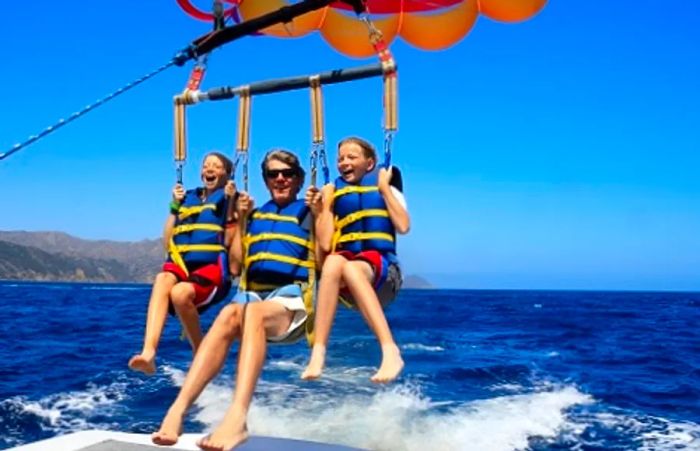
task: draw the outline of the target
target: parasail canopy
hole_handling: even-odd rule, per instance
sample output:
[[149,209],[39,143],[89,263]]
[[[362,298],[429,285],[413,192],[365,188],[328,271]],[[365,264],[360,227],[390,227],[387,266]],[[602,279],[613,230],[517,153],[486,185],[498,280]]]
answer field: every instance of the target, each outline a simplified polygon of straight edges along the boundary
[[[372,22],[382,33],[387,44],[398,37],[418,48],[431,51],[444,49],[458,42],[469,33],[480,14],[494,20],[511,23],[525,21],[536,15],[545,5],[548,0],[366,0],[365,5]],[[330,5],[297,17],[288,23],[271,26],[262,30],[262,34],[278,37],[300,37],[317,30],[334,49],[346,55],[356,57],[367,57],[376,53],[367,38],[367,29],[365,24],[358,20],[349,3],[335,2]],[[299,2],[292,0],[223,0],[226,4],[226,14],[238,21],[246,21]],[[182,9],[193,17],[201,20],[212,21],[213,15],[194,5],[193,0],[176,0]]]

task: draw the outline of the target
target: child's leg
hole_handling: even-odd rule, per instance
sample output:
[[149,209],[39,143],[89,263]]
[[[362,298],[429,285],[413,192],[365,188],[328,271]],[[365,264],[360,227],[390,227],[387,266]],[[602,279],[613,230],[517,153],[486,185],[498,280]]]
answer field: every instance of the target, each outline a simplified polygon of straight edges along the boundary
[[241,327],[244,307],[240,304],[231,304],[222,309],[211,328],[203,340],[199,351],[195,354],[194,359],[178,395],[162,421],[160,429],[152,435],[152,442],[161,445],[171,445],[177,442],[178,437],[181,432],[182,424],[185,414],[206,386],[221,370],[233,341],[241,335]]
[[285,308],[282,304],[270,301],[248,303],[245,311],[233,401],[230,405],[223,419],[210,435],[204,438],[197,443],[202,449],[231,449],[244,442],[248,436],[246,421],[253,394],[264,363],[268,336],[275,336],[287,330],[292,322],[294,314]]
[[155,358],[158,345],[167,316],[171,290],[177,284],[177,279],[174,274],[167,272],[162,272],[157,275],[153,286],[148,308],[143,348],[140,354],[134,355],[130,360],[128,366],[133,370],[142,372],[149,375],[155,373]]
[[174,309],[179,318],[185,333],[191,345],[194,354],[198,349],[203,337],[200,325],[199,314],[195,305],[196,293],[194,285],[189,282],[181,282],[174,287],[171,293],[171,300]]
[[310,360],[301,377],[307,380],[320,378],[325,362],[325,355],[331,329],[337,307],[343,268],[348,263],[345,258],[339,255],[329,255],[323,265],[319,286],[314,325],[314,343]]
[[369,263],[361,260],[350,261],[343,267],[342,278],[350,291],[360,311],[379,341],[382,352],[382,360],[379,370],[371,377],[371,381],[380,383],[392,381],[400,374],[404,364],[399,349],[394,340],[379,300],[371,283],[373,276],[373,271]]

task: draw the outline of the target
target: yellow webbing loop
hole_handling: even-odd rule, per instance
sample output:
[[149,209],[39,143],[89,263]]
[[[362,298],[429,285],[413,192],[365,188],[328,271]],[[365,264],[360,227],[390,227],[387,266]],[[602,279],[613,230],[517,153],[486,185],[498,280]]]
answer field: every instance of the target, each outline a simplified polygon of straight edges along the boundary
[[285,215],[281,215],[273,213],[269,213],[255,212],[252,216],[253,219],[261,219],[266,220],[279,221],[292,222],[298,224],[299,222],[297,217],[293,216]]
[[205,210],[216,210],[216,204],[210,203],[201,205],[189,207],[180,207],[178,214],[178,219],[183,220],[193,215],[198,214]]
[[360,194],[369,192],[378,191],[378,186],[347,186],[334,192],[334,199],[341,196],[352,193],[360,193]]
[[394,240],[393,236],[387,233],[379,232],[354,232],[346,234],[341,234],[339,230],[334,233],[332,243],[332,248],[334,252],[338,244],[349,242],[367,240],[384,240],[388,241],[393,242]]
[[169,254],[172,261],[182,269],[185,274],[189,276],[189,272],[183,259],[177,247],[174,242],[172,235],[169,241]]
[[246,237],[246,242],[248,246],[254,243],[262,241],[281,240],[291,242],[305,247],[312,250],[312,245],[309,241],[299,237],[292,235],[288,234],[274,233],[261,233],[254,236],[250,236]]
[[195,252],[218,252],[226,250],[223,245],[213,244],[193,244],[191,245],[175,245],[176,250],[180,253]]
[[335,222],[335,228],[340,230],[350,224],[367,217],[389,217],[388,211],[383,209],[368,209],[366,210],[361,210],[350,214]]
[[213,224],[185,224],[173,228],[173,235],[181,234],[199,230],[211,231],[216,232],[223,232],[223,227]]
[[312,267],[314,263],[307,260],[303,260],[283,255],[267,252],[261,252],[246,258],[244,263],[247,268],[250,263],[265,260],[277,261],[294,265],[296,265],[308,268]]

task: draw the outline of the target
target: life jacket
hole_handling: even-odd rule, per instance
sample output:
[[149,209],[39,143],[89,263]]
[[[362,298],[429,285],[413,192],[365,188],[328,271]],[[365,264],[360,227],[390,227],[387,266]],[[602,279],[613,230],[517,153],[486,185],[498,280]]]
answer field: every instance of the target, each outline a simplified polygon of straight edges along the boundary
[[365,174],[358,184],[351,184],[339,177],[335,181],[334,203],[333,208],[335,219],[335,232],[333,238],[333,250],[345,250],[356,253],[368,250],[376,250],[394,260],[396,252],[395,239],[396,233],[388,213],[386,205],[377,185],[378,175],[378,168]]
[[288,284],[309,282],[309,268],[314,266],[313,246],[310,240],[310,231],[302,227],[304,220],[309,214],[309,209],[305,205],[303,200],[296,200],[281,209],[274,201],[269,201],[251,214],[244,243],[245,255],[244,265],[245,275],[241,282],[241,290],[266,291]]
[[228,257],[224,242],[224,229],[226,218],[226,201],[223,188],[217,189],[202,202],[200,195],[202,188],[188,190],[182,203],[173,228],[169,249],[169,259],[180,266],[186,272],[190,269],[212,263],[221,263],[228,270],[227,261]]

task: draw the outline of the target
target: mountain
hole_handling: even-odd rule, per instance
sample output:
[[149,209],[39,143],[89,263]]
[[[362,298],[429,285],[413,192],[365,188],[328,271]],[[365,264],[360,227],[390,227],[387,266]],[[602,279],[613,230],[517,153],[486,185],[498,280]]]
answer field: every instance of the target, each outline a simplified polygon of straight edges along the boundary
[[402,287],[410,289],[431,289],[435,288],[431,283],[424,278],[418,275],[406,275]]
[[[161,268],[164,256],[161,240],[144,240],[136,242],[122,242],[106,240],[85,240],[60,232],[48,232],[0,231],[0,280],[78,281],[95,282],[139,282],[150,283]],[[417,275],[406,275],[402,288],[423,289],[435,288],[426,279]]]
[[137,242],[121,242],[105,240],[85,240],[60,232],[0,232],[0,279],[47,280],[87,281],[102,282],[150,282],[162,265],[164,254],[160,240],[144,240]]

